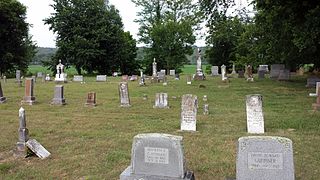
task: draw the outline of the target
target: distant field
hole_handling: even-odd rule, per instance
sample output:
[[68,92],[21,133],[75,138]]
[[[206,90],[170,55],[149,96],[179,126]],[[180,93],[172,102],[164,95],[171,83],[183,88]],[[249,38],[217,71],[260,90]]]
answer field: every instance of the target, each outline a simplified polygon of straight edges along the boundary
[[[320,112],[311,112],[311,104],[315,102],[315,98],[308,96],[309,92],[315,92],[315,88],[305,88],[306,77],[298,77],[290,82],[279,82],[268,79],[262,80],[255,79],[254,83],[248,83],[243,79],[233,78],[229,84],[222,83],[220,77],[207,76],[207,80],[194,82],[190,86],[186,85],[186,76],[182,75],[180,81],[175,81],[172,77],[168,77],[168,86],[148,83],[146,87],[139,87],[137,81],[129,83],[129,91],[132,108],[119,108],[118,85],[120,78],[108,77],[108,83],[96,83],[94,77],[85,77],[86,84],[71,82],[64,84],[67,106],[53,106],[48,103],[53,97],[54,82],[45,83],[37,82],[34,90],[37,103],[32,106],[22,105],[26,109],[27,125],[31,138],[35,138],[52,153],[51,157],[45,160],[41,160],[35,157],[24,159],[16,159],[12,157],[12,152],[18,139],[18,112],[25,87],[18,87],[13,78],[2,84],[3,91],[8,100],[5,104],[0,104],[0,179],[103,179],[114,180],[118,179],[121,172],[130,164],[132,139],[136,134],[156,132],[183,136],[184,151],[188,168],[194,171],[197,180],[223,180],[227,177],[235,177],[237,145],[238,137],[247,136],[246,129],[245,96],[249,94],[263,94],[263,108],[265,120],[266,136],[281,136],[289,138],[293,141],[296,180],[319,180],[320,154]],[[199,108],[197,118],[197,133],[179,132],[180,122],[181,96],[188,93],[195,94],[199,100]],[[168,92],[170,109],[153,109],[155,92]],[[92,108],[84,107],[86,96],[89,91],[96,91],[98,107]],[[203,96],[207,94],[210,112],[208,116],[202,114]],[[148,100],[143,100],[144,93],[148,96]],[[200,83],[207,88],[199,88]]]

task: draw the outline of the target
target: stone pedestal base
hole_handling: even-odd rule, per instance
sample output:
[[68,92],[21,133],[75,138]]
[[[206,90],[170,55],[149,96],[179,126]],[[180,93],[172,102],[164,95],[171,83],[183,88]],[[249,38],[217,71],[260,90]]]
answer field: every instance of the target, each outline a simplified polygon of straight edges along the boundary
[[131,166],[128,166],[120,175],[120,180],[136,180],[140,179],[151,180],[195,180],[194,173],[190,171],[187,171],[184,178],[175,177],[157,176],[148,175],[138,174],[133,174],[132,171]]
[[0,104],[6,102],[6,97],[0,97]]
[[86,101],[85,106],[94,107],[96,106],[96,103],[92,102],[87,102]]
[[22,104],[26,104],[33,105],[35,102],[35,97],[31,96],[25,96],[23,100],[21,102]]
[[27,148],[26,143],[22,142],[17,142],[16,147],[16,149],[14,151],[14,156],[16,157],[23,158],[27,157],[28,153],[28,146]]
[[57,99],[59,98],[53,98],[51,102],[52,105],[65,105],[66,103],[64,98],[62,99],[63,98]]

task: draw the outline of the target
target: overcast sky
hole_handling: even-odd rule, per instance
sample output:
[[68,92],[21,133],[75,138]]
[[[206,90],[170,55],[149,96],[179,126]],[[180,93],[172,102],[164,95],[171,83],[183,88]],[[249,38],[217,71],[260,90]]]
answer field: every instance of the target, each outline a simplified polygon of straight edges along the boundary
[[[49,26],[44,24],[43,19],[49,17],[53,10],[50,5],[54,2],[51,0],[39,0],[35,1],[29,0],[18,0],[22,3],[27,7],[27,22],[31,24],[30,33],[33,37],[33,41],[35,41],[39,47],[55,47],[55,36],[52,31],[49,31]],[[134,38],[138,40],[137,34],[139,25],[133,21],[137,18],[136,14],[138,10],[134,3],[131,2],[131,0],[109,0],[109,3],[114,5],[119,11],[122,18],[122,23],[123,21],[125,31],[130,31]],[[205,45],[204,41],[199,36],[196,45],[203,46]],[[239,0],[237,1],[243,1]]]

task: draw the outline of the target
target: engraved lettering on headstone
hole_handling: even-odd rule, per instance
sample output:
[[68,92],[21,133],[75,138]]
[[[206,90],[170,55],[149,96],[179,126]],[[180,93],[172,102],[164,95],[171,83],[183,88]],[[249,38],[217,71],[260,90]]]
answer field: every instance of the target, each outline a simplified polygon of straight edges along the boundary
[[144,148],[145,152],[144,156],[145,158],[145,162],[148,163],[165,164],[169,164],[169,150],[165,148],[158,148],[150,147],[146,147]]
[[281,153],[269,153],[253,152],[249,152],[248,155],[248,168],[251,169],[283,169],[283,154]]

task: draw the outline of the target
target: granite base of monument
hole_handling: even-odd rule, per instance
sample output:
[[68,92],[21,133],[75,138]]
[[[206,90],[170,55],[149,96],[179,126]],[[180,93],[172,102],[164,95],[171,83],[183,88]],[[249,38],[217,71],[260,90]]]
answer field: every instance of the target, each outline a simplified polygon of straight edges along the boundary
[[33,96],[25,96],[21,102],[21,104],[25,104],[32,105],[36,102],[35,99],[37,99]]

